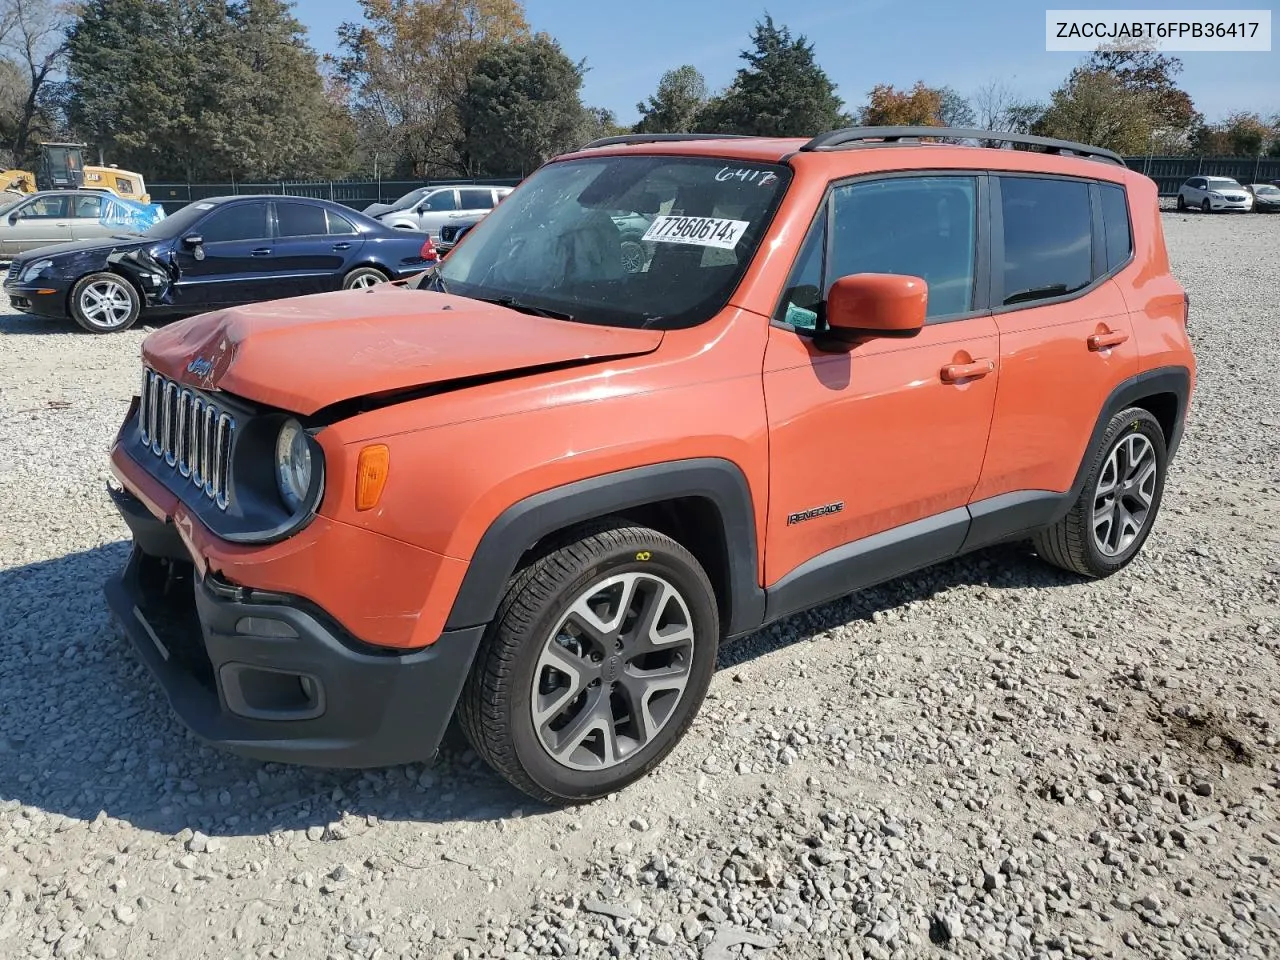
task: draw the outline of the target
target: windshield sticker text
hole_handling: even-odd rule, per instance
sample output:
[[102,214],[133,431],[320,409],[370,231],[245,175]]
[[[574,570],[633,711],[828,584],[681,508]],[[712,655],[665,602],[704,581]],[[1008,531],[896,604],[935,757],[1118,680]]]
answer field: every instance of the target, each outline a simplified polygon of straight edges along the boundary
[[715,176],[716,182],[726,182],[734,179],[748,183],[754,183],[760,186],[765,186],[774,182],[777,178],[776,174],[770,171],[754,170],[747,168],[734,168],[726,166],[720,169]]
[[643,241],[688,244],[726,249],[733,249],[749,225],[748,221],[733,220],[720,218],[672,216],[658,216],[642,237]]

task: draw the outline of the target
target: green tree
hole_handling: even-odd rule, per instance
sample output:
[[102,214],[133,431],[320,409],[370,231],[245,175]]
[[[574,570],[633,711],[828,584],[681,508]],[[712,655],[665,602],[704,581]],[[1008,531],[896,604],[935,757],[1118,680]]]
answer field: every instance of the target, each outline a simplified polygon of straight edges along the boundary
[[282,0],[183,0],[88,0],[69,33],[66,102],[67,117],[77,132],[102,149],[110,162],[138,170],[151,179],[304,178],[341,172],[347,160],[338,154],[350,139],[342,107],[327,99],[314,52],[307,46],[303,29]]
[[1190,96],[1177,85],[1175,79],[1184,67],[1178,58],[1162,54],[1150,47],[1117,44],[1101,48],[1093,52],[1082,67],[1087,71],[1099,71],[1111,74],[1127,89],[1145,95],[1148,99],[1157,126],[1186,134],[1200,117]]
[[1222,125],[1233,155],[1254,157],[1264,153],[1266,147],[1270,146],[1274,133],[1274,129],[1255,112],[1237,112],[1227,117]]
[[342,54],[333,61],[341,78],[348,84],[361,142],[379,169],[388,164],[414,176],[460,171],[456,148],[460,135],[458,110],[468,79],[480,58],[495,45],[529,39],[529,29],[520,0],[360,0],[364,21],[343,23],[337,30]]
[[583,144],[599,138],[615,136],[624,134],[629,131],[617,122],[616,116],[611,110],[601,107],[586,107],[583,111],[580,129],[577,139]]
[[941,125],[954,128],[973,128],[976,124],[976,112],[970,100],[951,87],[945,86],[939,89],[940,100],[939,118]]
[[757,22],[752,37],[752,49],[739,54],[747,65],[739,69],[730,87],[709,102],[699,118],[697,127],[700,131],[773,136],[810,136],[847,124],[850,119],[842,113],[842,104],[829,77],[815,61],[812,44],[802,35],[794,38],[786,26],[776,26],[767,14],[763,22]]
[[1157,119],[1157,113],[1150,95],[1127,86],[1109,71],[1077,68],[1052,95],[1050,105],[1033,129],[1034,133],[1102,146],[1123,154],[1139,154],[1148,150]]
[[558,153],[579,145],[578,138],[583,129],[584,109],[579,96],[584,66],[569,59],[552,37],[539,33],[532,40],[495,46],[480,58],[469,78],[458,109],[462,133],[457,150],[465,170],[475,176],[524,176]]
[[663,74],[659,81],[656,92],[648,98],[647,103],[637,103],[641,118],[634,128],[635,133],[687,133],[693,130],[708,98],[707,86],[703,75],[693,65],[684,65]]

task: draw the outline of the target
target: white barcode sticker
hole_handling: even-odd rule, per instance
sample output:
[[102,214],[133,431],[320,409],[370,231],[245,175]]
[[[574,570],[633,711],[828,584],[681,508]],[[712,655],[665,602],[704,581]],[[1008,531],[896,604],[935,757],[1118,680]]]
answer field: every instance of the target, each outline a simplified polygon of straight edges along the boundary
[[728,249],[734,248],[749,225],[748,221],[733,220],[720,218],[673,216],[657,216],[641,239],[654,242],[679,243]]

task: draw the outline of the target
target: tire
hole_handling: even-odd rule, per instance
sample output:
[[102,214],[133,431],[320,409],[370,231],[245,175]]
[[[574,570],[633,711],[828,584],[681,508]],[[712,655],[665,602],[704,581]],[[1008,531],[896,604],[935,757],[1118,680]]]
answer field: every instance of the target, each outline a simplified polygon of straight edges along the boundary
[[[699,562],[676,541],[651,529],[603,520],[527,566],[512,578],[505,596],[482,641],[458,705],[459,723],[469,743],[492,768],[519,790],[546,804],[564,805],[588,802],[624,788],[656,767],[684,735],[703,700],[714,669],[719,637],[719,623],[714,591]],[[630,613],[636,609],[667,621],[663,643],[644,645]],[[642,659],[644,671],[669,671],[650,687],[638,681],[635,663]],[[592,617],[598,626],[594,637],[582,628]],[[626,709],[631,697],[638,696],[642,711]],[[662,604],[655,615],[645,601]],[[611,618],[618,631],[607,631]]]
[[1187,211],[1187,205],[1183,193],[1178,193],[1176,201],[1176,209],[1179,211]]
[[[1055,525],[1038,533],[1033,540],[1039,557],[1056,566],[1092,578],[1106,577],[1128,565],[1142,548],[1158,516],[1168,463],[1166,441],[1157,419],[1144,409],[1134,407],[1121,411],[1111,420],[1093,457],[1080,494],[1067,515]],[[1118,480],[1123,491],[1106,496],[1106,488]],[[1122,509],[1127,521],[1117,526],[1116,509]],[[1112,501],[1109,524],[1105,519],[1107,501]],[[1135,477],[1142,482],[1129,485]]]
[[1211,213],[1211,205],[1209,200],[1205,198],[1202,202],[1200,206],[1202,212],[1206,214]]
[[379,269],[372,267],[359,267],[347,273],[342,282],[342,289],[346,290],[369,287],[389,281],[389,277]]
[[76,282],[69,297],[69,312],[77,324],[86,331],[98,334],[114,333],[128,329],[138,320],[141,308],[141,295],[127,280],[117,274],[106,272],[100,272],[85,276]]

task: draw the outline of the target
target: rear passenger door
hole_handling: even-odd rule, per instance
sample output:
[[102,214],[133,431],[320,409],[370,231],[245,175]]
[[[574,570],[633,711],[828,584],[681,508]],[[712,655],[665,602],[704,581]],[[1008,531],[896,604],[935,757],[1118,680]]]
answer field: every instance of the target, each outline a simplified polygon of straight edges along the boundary
[[1132,261],[1131,227],[1123,187],[1076,178],[1002,174],[992,177],[992,301],[1000,336],[1001,381],[986,459],[974,499],[975,528],[981,527],[983,518],[1019,501],[1029,506],[1028,521],[1035,520],[1035,502],[1049,510],[1058,494],[1071,488],[1099,416],[1113,388],[1138,372],[1139,355],[1123,293],[1112,278]]
[[348,221],[319,204],[282,200],[276,202],[276,236],[274,253],[280,287],[280,296],[315,293],[339,289],[348,264],[359,251],[363,241]]
[[[779,598],[771,617],[848,590],[916,568],[957,552],[968,528],[967,503],[980,476],[996,395],[1000,343],[987,306],[985,177],[977,174],[872,177],[833,186],[825,212],[811,228],[769,332],[763,373],[769,428],[770,491],[767,523],[766,580]],[[929,287],[926,327],[912,339],[875,339],[844,352],[827,352],[815,346],[811,333],[821,326],[826,292],[839,277],[860,273],[893,273],[924,277]]]

